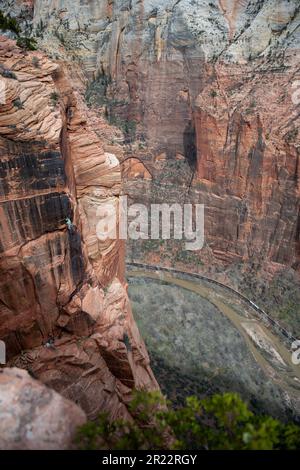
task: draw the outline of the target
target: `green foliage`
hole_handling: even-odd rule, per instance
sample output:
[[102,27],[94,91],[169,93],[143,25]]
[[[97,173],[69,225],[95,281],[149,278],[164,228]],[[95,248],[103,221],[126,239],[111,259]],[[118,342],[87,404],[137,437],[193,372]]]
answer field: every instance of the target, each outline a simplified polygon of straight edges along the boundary
[[54,107],[58,104],[59,98],[59,94],[56,92],[52,92],[50,96],[52,106]]
[[144,240],[142,246],[143,251],[146,252],[158,251],[160,247],[164,245],[164,240],[158,239],[159,240],[154,240],[150,239],[148,240]]
[[181,262],[187,264],[196,265],[200,266],[204,264],[203,263],[201,260],[200,261],[196,254],[192,254],[188,251],[183,249],[182,250],[178,250],[175,255],[174,260],[176,262]]
[[124,100],[117,100],[110,96],[109,89],[112,81],[110,76],[103,74],[100,75],[93,81],[89,84],[86,90],[85,97],[86,102],[89,107],[100,107],[105,106],[105,116],[110,124],[121,129],[127,141],[130,142],[134,140],[136,133],[136,121],[125,119],[116,112],[117,108],[121,108],[129,104]]
[[296,139],[298,135],[298,130],[299,129],[295,128],[291,130],[286,134],[286,140],[289,142],[294,142]]
[[20,26],[18,24],[17,20],[9,15],[4,15],[4,14],[0,9],[0,29],[6,31],[11,31],[14,33],[18,36],[17,41],[17,45],[22,48],[26,50],[36,50],[37,48],[35,39],[28,37],[24,37],[20,36],[21,30]]
[[17,78],[14,72],[8,69],[1,64],[0,65],[0,73],[3,77],[16,80]]
[[123,341],[126,347],[127,351],[131,351],[132,349],[131,342],[129,337],[127,333],[124,333],[123,337]]
[[16,98],[13,102],[13,104],[18,110],[19,108],[19,110],[24,108],[23,105],[23,104],[20,98]]
[[107,117],[108,121],[111,125],[115,126],[122,130],[127,142],[131,142],[135,139],[136,131],[136,122],[132,120],[129,120],[123,119],[116,115],[112,113],[110,113]]
[[280,441],[279,446],[281,449],[290,450],[299,450],[300,446],[300,427],[292,423],[285,426],[281,424]]
[[91,450],[103,449],[106,450],[122,450],[126,449],[135,450],[150,450],[154,448],[162,450],[165,448],[166,436],[165,437],[166,423],[160,419],[159,409],[163,406],[164,402],[161,396],[157,391],[149,394],[145,392],[140,392],[135,394],[129,406],[130,411],[135,418],[133,422],[120,419],[113,422],[110,421],[107,414],[103,413],[99,417],[95,422],[90,422],[86,424],[79,430],[76,442],[80,449]]
[[32,51],[37,50],[37,43],[35,39],[34,38],[26,37],[19,37],[17,40],[17,45],[21,48],[23,49]]
[[269,417],[257,417],[249,410],[247,406],[240,398],[237,394],[230,393],[226,393],[222,395],[215,395],[210,398],[200,401],[195,397],[187,398],[187,406],[177,411],[171,411],[169,420],[168,421],[181,443],[181,448],[224,450],[266,450],[275,448],[278,443],[278,436],[279,422]]
[[18,36],[21,31],[19,26],[15,18],[12,18],[9,14],[5,16],[1,10],[0,11],[0,29],[5,31],[6,30],[11,31],[17,34]]
[[87,87],[85,95],[85,99],[89,107],[98,106],[102,106],[107,103],[107,90],[109,85],[111,81],[110,77],[104,74],[101,74],[93,81]]
[[102,414],[97,421],[88,423],[79,430],[77,438],[77,443],[80,448],[94,450],[98,449],[137,450],[141,449],[152,450],[173,449],[196,450],[268,450],[279,449],[292,450],[300,448],[300,427],[294,424],[284,424],[268,416],[258,416],[253,414],[237,394],[233,393],[220,394],[201,400],[194,396],[187,398],[185,406],[177,409],[167,409],[165,401],[159,392],[136,392],[128,408],[135,421],[118,420],[111,422],[106,414]]
[[96,79],[89,83],[86,89],[85,95],[85,99],[89,107],[100,107],[106,104],[107,108],[107,113],[110,114],[112,109],[119,106],[123,106],[128,103],[124,100],[118,100],[113,98],[109,96],[109,87],[112,82],[111,77],[102,73]]
[[43,21],[42,18],[38,24],[37,23],[36,30],[36,36],[39,37],[43,37],[44,33],[44,32],[46,29],[46,23],[45,25]]
[[217,97],[217,92],[215,90],[211,90],[210,95],[210,96],[214,98]]

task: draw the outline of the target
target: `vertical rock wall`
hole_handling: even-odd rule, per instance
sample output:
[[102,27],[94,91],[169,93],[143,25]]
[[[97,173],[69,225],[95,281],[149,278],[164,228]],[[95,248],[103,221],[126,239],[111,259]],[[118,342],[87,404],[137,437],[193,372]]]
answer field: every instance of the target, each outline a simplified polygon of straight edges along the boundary
[[[1,37],[0,49],[2,81],[5,85],[5,103],[0,106],[1,198],[0,313],[0,337],[7,345],[8,364],[27,369],[32,375],[79,404],[92,419],[101,411],[106,410],[114,417],[128,415],[126,406],[133,388],[156,389],[157,385],[150,368],[148,355],[133,319],[124,282],[124,249],[119,241],[113,240],[101,243],[96,236],[97,209],[110,200],[117,208],[121,181],[118,158],[103,149],[104,141],[97,135],[107,127],[106,123],[88,110],[83,99],[85,81],[80,71],[52,62],[41,51],[25,52],[15,46],[15,41]],[[67,219],[73,222],[68,226]]]

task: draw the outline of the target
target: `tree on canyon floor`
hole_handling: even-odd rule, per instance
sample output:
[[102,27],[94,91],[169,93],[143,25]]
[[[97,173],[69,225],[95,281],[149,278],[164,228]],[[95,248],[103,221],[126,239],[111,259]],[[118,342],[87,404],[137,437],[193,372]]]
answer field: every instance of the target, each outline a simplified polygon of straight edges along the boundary
[[13,18],[9,15],[5,16],[1,10],[0,11],[0,29],[4,31],[9,30],[7,31],[11,31],[14,33],[18,35],[21,31],[19,26],[15,18]]
[[219,394],[200,400],[194,396],[187,398],[185,406],[177,409],[167,408],[166,402],[159,392],[135,392],[129,408],[134,421],[119,420],[111,422],[106,414],[102,414],[96,421],[85,424],[79,431],[76,441],[79,448],[91,450],[103,449],[108,450],[165,450],[170,449],[197,450],[294,450],[300,448],[300,427],[293,423],[284,424],[269,416],[258,416],[251,412],[246,404],[241,399],[238,394],[232,393]]

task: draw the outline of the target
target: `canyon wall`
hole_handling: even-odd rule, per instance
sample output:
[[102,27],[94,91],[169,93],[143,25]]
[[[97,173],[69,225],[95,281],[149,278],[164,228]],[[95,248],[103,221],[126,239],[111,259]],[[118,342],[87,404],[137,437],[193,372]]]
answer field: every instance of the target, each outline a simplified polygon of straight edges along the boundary
[[120,242],[113,240],[101,242],[95,234],[99,211],[108,202],[113,203],[118,211],[121,176],[118,158],[109,151],[108,136],[117,132],[110,128],[103,119],[87,108],[84,99],[86,81],[79,67],[62,61],[58,64],[39,51],[28,52],[17,47],[15,41],[1,35],[0,50],[0,77],[1,81],[0,130],[1,179],[0,196],[1,239],[0,270],[0,337],[6,344],[8,365],[27,369],[31,375],[75,402],[93,419],[104,409],[114,417],[128,417],[127,405],[133,389],[158,389],[157,384],[150,368],[148,355],[133,319],[124,278],[124,248]]
[[[274,273],[285,266],[299,272],[300,240],[299,189],[299,2],[295,0],[164,0],[55,0],[15,1],[1,0],[0,9],[17,17],[23,31],[37,38],[38,51],[24,52],[7,35],[1,38],[1,80],[5,82],[5,103],[0,106],[1,196],[1,237],[0,336],[7,344],[9,364],[24,368],[66,397],[77,401],[91,418],[106,408],[114,417],[128,415],[126,404],[134,387],[152,389],[158,387],[150,368],[148,356],[132,317],[124,280],[124,247],[119,241],[101,243],[96,236],[96,216],[107,200],[117,207],[122,183],[120,166],[124,168],[125,189],[137,202],[189,202],[205,204],[206,248],[198,253],[177,252],[178,260],[192,270],[196,259],[204,270],[216,263],[222,271],[225,266],[260,261]],[[156,245],[150,248],[150,260],[175,264],[173,253]],[[89,108],[86,103],[91,94],[97,100]],[[133,254],[138,242],[128,246]]]
[[[41,38],[41,44],[53,53],[66,48],[74,54],[74,60],[79,60],[88,77],[106,81],[103,90],[106,111],[113,122],[130,125],[128,157],[137,157],[144,161],[154,179],[167,172],[168,164],[175,160],[185,159],[195,171],[192,188],[191,201],[206,203],[206,239],[213,257],[225,264],[261,258],[276,270],[281,266],[291,266],[298,271],[300,250],[299,233],[299,112],[298,101],[293,100],[299,77],[299,2],[282,0],[177,0],[169,1],[145,0],[57,1],[35,1],[34,14],[34,28]],[[137,167],[136,160],[132,160],[133,171],[125,174],[142,178],[148,173]],[[138,193],[132,183],[134,198],[141,202],[149,184]]]

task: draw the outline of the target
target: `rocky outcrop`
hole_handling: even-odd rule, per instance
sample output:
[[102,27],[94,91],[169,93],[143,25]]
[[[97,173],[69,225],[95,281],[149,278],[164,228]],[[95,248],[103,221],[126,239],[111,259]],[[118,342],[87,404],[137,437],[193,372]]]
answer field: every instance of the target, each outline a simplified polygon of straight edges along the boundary
[[[129,151],[132,156],[139,157],[149,166],[153,182],[169,171],[167,163],[184,157],[196,171],[190,201],[206,203],[206,239],[215,261],[219,260],[224,265],[261,258],[274,270],[281,266],[299,267],[299,120],[297,106],[292,99],[299,71],[299,3],[295,0],[258,0],[250,2],[239,0],[201,0],[131,1],[73,2],[65,1],[62,6],[51,0],[47,2],[35,2],[34,24],[37,31],[41,22],[47,23],[48,29],[43,35],[42,44],[51,51],[54,47],[49,38],[63,38],[68,48],[80,50],[80,58],[86,72],[91,78],[97,74],[106,78],[105,99],[107,110],[111,117],[138,124],[134,137],[139,144]],[[133,184],[128,186],[140,203],[154,194],[148,182],[139,193]],[[140,170],[125,173],[132,179],[150,176]],[[157,168],[156,162],[161,155],[165,155],[167,165]],[[179,195],[186,189],[179,187]],[[169,196],[164,194],[164,202]]]
[[86,423],[86,417],[83,411],[72,402],[63,398],[57,393],[32,379],[26,371],[15,368],[0,370],[0,417],[0,450],[63,450],[71,448],[78,427]]
[[257,73],[246,70],[245,66],[231,65],[229,72],[228,66],[219,64],[214,67],[213,78],[209,84],[198,97],[195,104],[195,117],[197,160],[197,175],[201,188],[200,196],[207,207],[209,244],[216,254],[228,261],[246,261],[259,256],[271,263],[299,268],[299,203],[300,199],[299,172],[299,142],[297,124],[298,117],[291,98],[291,86],[295,69],[292,65],[284,67],[279,71],[268,70],[268,66],[261,63],[261,67]]
[[2,83],[5,94],[4,104],[0,105],[0,134],[1,180],[0,208],[1,224],[0,338],[6,343],[8,363],[28,370],[34,376],[66,397],[76,401],[92,419],[105,409],[114,417],[128,415],[127,404],[133,388],[156,389],[157,385],[150,368],[146,349],[133,320],[124,280],[124,248],[118,240],[99,241],[96,232],[97,212],[108,200],[118,208],[121,177],[118,159],[111,152],[105,136],[113,132],[102,119],[88,109],[84,101],[85,80],[79,67],[69,67],[67,63],[54,63],[39,51],[27,52],[19,49],[12,40],[1,37],[0,47]]

